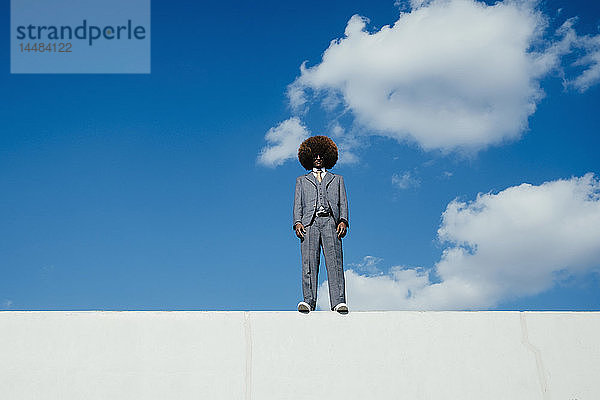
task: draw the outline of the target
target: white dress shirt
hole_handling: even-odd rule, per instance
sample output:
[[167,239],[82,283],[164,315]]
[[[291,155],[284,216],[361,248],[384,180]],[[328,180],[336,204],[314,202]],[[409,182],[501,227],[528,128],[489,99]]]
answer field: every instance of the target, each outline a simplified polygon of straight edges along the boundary
[[[321,168],[321,178],[323,179],[325,176],[327,172],[324,168]],[[319,169],[317,168],[313,168],[313,174],[317,179],[317,171],[319,171]]]

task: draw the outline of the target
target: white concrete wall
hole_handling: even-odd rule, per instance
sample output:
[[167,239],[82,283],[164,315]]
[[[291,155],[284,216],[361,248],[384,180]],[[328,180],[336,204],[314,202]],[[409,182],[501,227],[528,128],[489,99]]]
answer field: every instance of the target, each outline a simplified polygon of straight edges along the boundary
[[510,312],[358,312],[342,315],[327,311],[304,314],[288,312],[10,312],[0,312],[0,399],[86,400],[247,399],[483,399],[600,400],[600,313]]

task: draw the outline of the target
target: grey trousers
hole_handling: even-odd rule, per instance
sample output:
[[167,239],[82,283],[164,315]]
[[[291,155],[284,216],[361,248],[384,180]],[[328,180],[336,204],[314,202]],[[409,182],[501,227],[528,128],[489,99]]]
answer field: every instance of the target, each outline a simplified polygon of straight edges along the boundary
[[318,283],[318,274],[319,270],[321,247],[323,250],[326,265],[329,289],[330,304],[332,310],[338,304],[342,302],[346,303],[345,292],[345,283],[343,267],[342,241],[337,235],[335,222],[333,216],[321,217],[315,216],[313,222],[306,227],[306,232],[301,242],[302,268],[302,286],[304,299],[311,307],[314,310],[316,306]]

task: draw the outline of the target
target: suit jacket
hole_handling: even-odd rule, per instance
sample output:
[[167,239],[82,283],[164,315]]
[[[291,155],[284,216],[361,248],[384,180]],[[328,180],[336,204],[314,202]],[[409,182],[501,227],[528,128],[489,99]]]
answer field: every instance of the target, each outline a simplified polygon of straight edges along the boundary
[[[311,170],[308,174],[300,176],[296,179],[293,213],[293,230],[299,221],[305,226],[309,226],[316,212],[317,202],[317,181]],[[323,183],[326,190],[326,198],[333,214],[336,225],[343,221],[349,226],[347,197],[343,177],[327,171],[323,179]]]

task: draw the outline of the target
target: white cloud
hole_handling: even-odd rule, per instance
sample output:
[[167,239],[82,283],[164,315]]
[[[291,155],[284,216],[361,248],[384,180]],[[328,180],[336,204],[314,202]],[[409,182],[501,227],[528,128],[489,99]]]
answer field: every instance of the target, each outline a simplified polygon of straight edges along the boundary
[[600,35],[595,36],[589,36],[579,37],[576,42],[576,46],[583,50],[584,54],[573,64],[576,66],[582,66],[587,67],[582,73],[570,82],[571,85],[583,93],[592,86],[600,82]]
[[298,117],[292,117],[282,122],[268,131],[265,136],[265,140],[269,143],[267,146],[263,147],[258,157],[258,162],[264,166],[275,167],[282,164],[287,160],[296,158],[298,149],[303,140],[309,137],[310,133],[302,123]]
[[8,309],[13,305],[13,301],[8,299],[5,299],[1,304],[0,308],[3,309]]
[[420,186],[420,180],[412,175],[410,172],[407,171],[402,174],[403,175],[395,174],[392,175],[392,184],[396,187],[400,189],[407,189],[416,187]]
[[347,266],[359,272],[364,272],[371,275],[378,274],[382,274],[382,271],[377,267],[384,259],[377,257],[368,255],[363,258],[362,262],[358,263],[351,263]]
[[[538,8],[539,0],[506,0],[490,5],[478,0],[397,0],[395,4],[404,10],[394,24],[369,30],[367,18],[355,14],[348,22],[343,37],[333,40],[324,52],[320,63],[308,68],[305,61],[300,67],[300,76],[287,87],[287,95],[291,111],[307,120],[312,104],[319,103],[325,112],[330,132],[342,119],[346,125],[336,140],[341,142],[340,163],[355,163],[359,159],[348,144],[362,136],[367,138],[371,135],[387,136],[401,142],[412,142],[427,150],[473,152],[489,146],[516,140],[528,129],[528,121],[544,94],[540,83],[553,71],[562,78],[565,86],[583,92],[600,81],[600,35],[579,36],[573,27],[577,18],[570,18],[555,32],[549,32],[549,17]],[[271,162],[267,154],[261,158],[263,165],[276,166],[291,158],[274,157],[277,162]],[[566,70],[563,64],[567,54],[576,60]]]
[[[541,293],[549,289],[566,277],[600,271],[600,181],[590,173],[582,177],[547,182],[538,186],[527,184],[511,187],[496,194],[481,194],[472,202],[451,201],[442,217],[442,223],[438,231],[438,238],[447,245],[439,262],[431,269],[394,267],[387,274],[374,276],[362,275],[350,269],[345,272],[349,305],[356,310],[391,309],[480,309],[493,307],[503,301]],[[326,281],[320,290],[319,308],[328,309]]]
[[293,85],[289,85],[286,93],[288,98],[289,103],[291,108],[297,112],[306,111],[303,107],[307,103],[307,99],[304,90],[301,88]]
[[359,161],[358,155],[354,153],[354,149],[360,146],[356,137],[352,135],[347,134],[344,128],[340,125],[338,121],[333,121],[330,126],[331,135],[338,147],[338,158],[337,165],[346,164],[353,164]]
[[431,0],[410,0],[411,7],[414,9],[418,8],[426,4],[431,2]]
[[[413,141],[426,149],[476,149],[518,138],[528,125],[528,117],[534,113],[537,104],[543,96],[539,81],[552,70],[560,66],[560,57],[569,52],[577,36],[571,27],[573,20],[567,21],[554,39],[543,39],[548,20],[536,7],[536,1],[503,1],[491,6],[476,0],[441,0],[433,1],[411,0],[411,12],[402,13],[395,23],[370,33],[366,27],[369,20],[356,14],[348,22],[344,37],[333,41],[325,51],[320,63],[312,67],[301,66],[301,74],[290,86],[288,92],[292,109],[306,109],[310,93],[325,103],[325,109],[331,110],[334,100],[341,101],[343,112],[351,110],[356,124],[369,133],[388,136],[401,141]],[[589,82],[595,82],[599,73],[595,52],[583,61],[592,65],[576,84],[583,87]],[[594,47],[590,40],[588,47]]]

